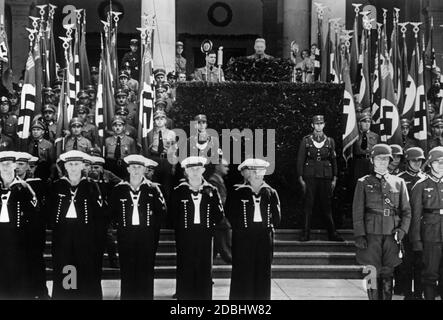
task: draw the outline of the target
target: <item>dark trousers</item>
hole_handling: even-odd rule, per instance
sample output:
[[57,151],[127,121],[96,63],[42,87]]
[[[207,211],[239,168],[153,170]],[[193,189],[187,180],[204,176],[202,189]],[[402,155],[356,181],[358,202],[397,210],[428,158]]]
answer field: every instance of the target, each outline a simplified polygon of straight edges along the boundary
[[173,184],[172,165],[167,158],[160,157],[158,156],[152,155],[148,157],[159,164],[154,170],[153,181],[161,184],[165,199],[167,203],[169,203],[170,197],[172,190]]
[[436,286],[437,282],[443,283],[443,276],[443,260],[442,262],[443,254],[442,256],[443,242],[423,242],[423,265],[422,280],[424,286]]
[[408,297],[412,296],[412,283],[414,283],[414,293],[420,295],[421,295],[423,291],[422,280],[422,274],[423,265],[422,258],[423,260],[422,252],[413,251],[412,246],[408,238],[406,236],[403,241],[405,251],[403,261],[397,268],[398,272],[396,275],[396,281],[397,279],[396,288],[398,284],[401,291]]
[[221,257],[226,263],[231,264],[232,262],[232,231],[230,226],[226,219],[225,219],[215,227],[214,240],[214,250],[213,255],[215,259],[218,253]]
[[[96,235],[95,231],[91,225],[86,225],[77,219],[70,219],[55,226],[53,233],[53,248],[52,252],[53,258],[54,278],[52,299],[102,299],[102,294],[101,284],[97,272],[97,252]],[[77,289],[68,288],[66,285],[67,280],[63,280],[69,275],[62,272],[67,265],[76,267],[76,275]]]
[[311,225],[312,213],[315,202],[318,202],[322,213],[325,220],[327,230],[330,236],[335,233],[335,226],[333,221],[331,207],[332,193],[331,184],[332,180],[323,178],[304,178],[306,185],[306,191],[304,205],[305,225],[304,223],[305,232],[309,232]]
[[210,230],[201,228],[203,229],[193,229],[181,230],[176,233],[177,259],[177,298],[180,300],[212,300],[212,234]]
[[376,268],[378,278],[392,278],[395,267],[399,265],[403,261],[398,257],[399,251],[399,247],[395,240],[393,235],[381,235],[369,234],[366,236],[368,245],[366,249],[357,249],[356,256],[357,261],[360,265],[373,266]]
[[232,273],[230,291],[230,300],[269,300],[271,295],[271,266],[273,254],[273,231],[266,229],[255,229],[252,228],[243,230],[233,230],[232,265]]
[[158,238],[156,234],[159,230],[137,226],[131,226],[118,230],[118,244],[120,261],[121,283],[121,299],[129,299],[133,300],[138,299],[152,300],[154,295],[154,271],[156,250],[157,246],[156,242]]
[[26,258],[25,234],[23,229],[17,229],[14,223],[0,223],[0,299],[19,299],[30,298],[25,291],[25,283],[27,279]]
[[48,298],[48,292],[46,284],[46,266],[43,253],[44,253],[46,238],[46,229],[43,220],[38,218],[30,221],[26,228],[26,247],[27,263],[26,263],[28,275],[27,278],[26,289],[31,298]]

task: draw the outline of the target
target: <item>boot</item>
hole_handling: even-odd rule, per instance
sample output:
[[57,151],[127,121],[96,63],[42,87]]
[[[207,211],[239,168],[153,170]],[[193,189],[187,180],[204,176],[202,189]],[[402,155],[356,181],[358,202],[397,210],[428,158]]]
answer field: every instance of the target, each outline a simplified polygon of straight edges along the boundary
[[377,278],[377,286],[378,300],[383,300],[383,279],[381,278]]
[[435,290],[434,285],[425,285],[424,288],[424,294],[425,300],[435,300]]
[[378,297],[379,299],[378,290],[376,289],[368,289],[367,292],[369,300],[379,300]]
[[391,277],[389,278],[384,278],[382,282],[383,287],[382,288],[383,296],[383,300],[392,300],[393,286],[393,278]]
[[300,240],[301,241],[303,242],[310,241],[310,215],[306,214],[305,215],[305,224],[303,234]]

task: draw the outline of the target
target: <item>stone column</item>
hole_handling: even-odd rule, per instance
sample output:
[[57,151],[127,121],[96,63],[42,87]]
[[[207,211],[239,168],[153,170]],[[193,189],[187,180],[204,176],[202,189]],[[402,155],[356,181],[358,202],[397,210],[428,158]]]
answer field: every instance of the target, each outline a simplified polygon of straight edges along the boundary
[[30,2],[29,0],[11,0],[7,2],[11,9],[12,26],[10,34],[7,36],[13,38],[11,52],[12,67],[14,75],[14,81],[17,82],[21,75],[21,71],[25,68],[26,61],[28,56],[29,48],[28,32],[26,31],[25,27],[27,27],[29,22]]
[[141,0],[142,13],[151,14],[155,14],[156,18],[157,27],[154,33],[154,68],[164,68],[166,72],[175,71],[175,59],[176,25],[175,21],[176,17],[175,11],[176,5],[175,0]]
[[290,58],[290,44],[294,39],[299,45],[301,50],[304,48],[308,48],[309,44],[310,20],[310,8],[311,0],[283,0],[283,58]]

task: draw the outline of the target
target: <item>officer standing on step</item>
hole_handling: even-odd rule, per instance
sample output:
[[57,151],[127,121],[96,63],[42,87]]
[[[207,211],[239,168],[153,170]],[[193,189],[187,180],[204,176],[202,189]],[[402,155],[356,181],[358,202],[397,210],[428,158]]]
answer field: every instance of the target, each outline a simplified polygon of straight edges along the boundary
[[230,291],[230,299],[270,300],[271,294],[271,266],[273,255],[273,245],[274,227],[280,223],[280,203],[277,191],[263,181],[269,163],[261,159],[249,158],[239,165],[238,171],[249,170],[247,182],[236,186],[232,194],[228,196],[226,205],[227,211],[227,217],[233,228],[232,247],[232,275]]
[[[48,207],[51,211],[51,219],[53,232],[52,245],[53,266],[54,270],[53,299],[102,299],[102,294],[100,280],[97,271],[97,257],[99,237],[98,231],[103,229],[102,204],[102,198],[98,185],[83,175],[85,153],[80,151],[72,150],[59,155],[64,164],[67,174],[54,183]],[[66,287],[66,272],[65,267],[70,265],[75,268],[76,278],[76,288]]]
[[389,174],[388,169],[389,162],[393,159],[390,146],[383,144],[376,144],[371,151],[371,161],[374,166],[374,172],[359,179],[356,186],[353,203],[353,218],[355,241],[357,249],[356,259],[359,264],[367,266],[375,266],[377,274],[377,288],[368,288],[368,297],[372,300],[392,300],[393,269],[400,264],[399,247],[397,241],[401,241],[408,231],[411,217],[411,210],[405,181],[399,177]]
[[418,181],[412,189],[411,203],[412,209],[412,221],[410,233],[410,237],[413,251],[423,251],[423,266],[422,279],[424,291],[425,300],[434,300],[436,295],[436,287],[438,282],[440,287],[443,280],[443,274],[442,270],[443,266],[441,261],[443,245],[442,225],[443,219],[443,202],[442,198],[443,190],[443,147],[439,146],[432,149],[429,153],[427,162],[431,169],[430,173],[424,178]]
[[[423,290],[421,278],[422,266],[422,253],[419,251],[413,251],[411,243],[408,237],[404,237],[404,241],[405,255],[402,263],[398,268],[398,284],[396,283],[403,292],[405,296],[405,300],[423,300]],[[410,198],[411,196],[412,187],[421,179],[425,178],[427,176],[420,170],[425,159],[423,150],[418,147],[411,147],[405,151],[405,157],[407,165],[407,169],[398,175],[401,178],[405,180]],[[414,293],[412,290],[412,281],[414,284]]]
[[177,254],[177,296],[179,300],[193,299],[198,300],[212,300],[212,250],[214,226],[224,218],[224,212],[218,192],[216,188],[203,179],[204,167],[207,161],[205,157],[187,157],[181,162],[186,174],[186,179],[175,188],[171,200],[171,214],[175,230]]
[[158,245],[161,217],[166,214],[166,208],[165,201],[159,187],[145,178],[146,167],[155,165],[155,162],[140,155],[129,155],[123,159],[128,166],[129,179],[121,182],[114,187],[111,199],[111,207],[113,219],[118,225],[118,243],[120,258],[121,282],[121,299],[153,299],[154,287],[154,270],[156,251]]
[[334,140],[326,136],[323,131],[325,126],[324,115],[315,115],[312,120],[312,126],[314,130],[312,134],[304,137],[301,142],[298,152],[297,161],[297,170],[301,186],[305,195],[304,208],[304,233],[301,241],[310,241],[310,225],[314,203],[318,201],[327,223],[327,229],[330,241],[343,241],[336,231],[332,216],[331,207],[332,195],[336,184],[337,176],[337,166]]

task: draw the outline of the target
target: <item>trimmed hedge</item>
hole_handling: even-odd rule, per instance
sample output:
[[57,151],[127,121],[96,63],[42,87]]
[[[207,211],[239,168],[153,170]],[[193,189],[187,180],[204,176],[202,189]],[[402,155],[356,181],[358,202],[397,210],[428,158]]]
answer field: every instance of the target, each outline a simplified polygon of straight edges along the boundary
[[[342,151],[342,101],[344,86],[326,83],[298,84],[283,82],[262,83],[258,82],[226,82],[222,83],[189,82],[178,84],[176,92],[176,101],[170,115],[174,121],[175,127],[184,129],[189,135],[189,123],[196,114],[205,113],[208,118],[208,127],[217,130],[221,135],[222,129],[276,129],[276,165],[274,173],[265,179],[279,192],[282,204],[283,227],[297,227],[302,211],[302,198],[299,184],[296,181],[296,157],[299,145],[302,137],[312,132],[311,117],[317,114],[324,114],[326,121],[325,131],[327,135],[333,137],[336,142],[336,151],[339,159]],[[336,192],[335,206],[339,208],[342,215],[346,193],[339,188]],[[238,172],[233,165],[229,181],[238,183]],[[339,168],[342,177],[344,173],[343,162],[339,160]],[[343,181],[339,176],[339,185],[344,186]]]

